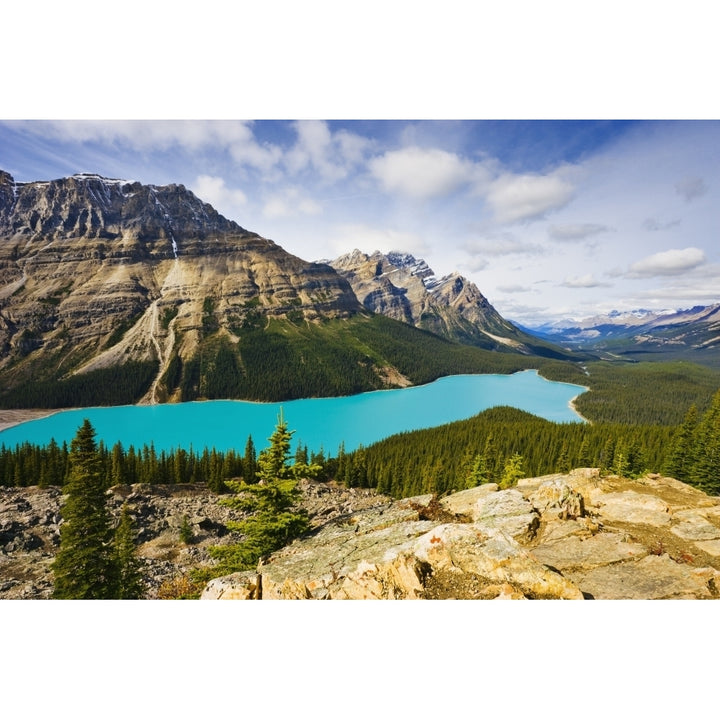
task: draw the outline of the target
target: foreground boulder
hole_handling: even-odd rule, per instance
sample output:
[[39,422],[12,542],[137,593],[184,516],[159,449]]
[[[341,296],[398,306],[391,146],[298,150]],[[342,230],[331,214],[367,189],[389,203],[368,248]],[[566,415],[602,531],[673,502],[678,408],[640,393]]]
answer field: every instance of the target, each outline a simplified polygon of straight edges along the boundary
[[411,599],[434,598],[520,599],[610,599],[715,598],[720,596],[720,501],[675,480],[654,475],[633,481],[617,477],[601,478],[597,470],[585,469],[570,473],[521,480],[516,488],[502,491],[494,484],[455,493],[439,501],[431,495],[388,502],[381,506],[336,518],[268,558],[254,573],[240,573],[211,581],[201,599]]

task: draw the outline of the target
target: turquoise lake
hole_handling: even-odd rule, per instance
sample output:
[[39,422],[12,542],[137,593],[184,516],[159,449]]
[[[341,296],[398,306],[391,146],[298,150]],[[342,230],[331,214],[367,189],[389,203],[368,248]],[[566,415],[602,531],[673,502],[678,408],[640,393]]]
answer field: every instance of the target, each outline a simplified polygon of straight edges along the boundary
[[467,418],[493,406],[509,405],[555,422],[582,422],[582,418],[570,408],[569,401],[586,390],[581,386],[544,380],[536,371],[523,371],[510,375],[461,375],[442,378],[430,384],[402,389],[371,392],[347,397],[305,399],[271,403],[225,400],[149,406],[124,406],[60,411],[48,417],[27,422],[0,432],[0,444],[10,447],[25,442],[46,446],[53,438],[60,444],[71,441],[85,418],[89,419],[97,433],[96,438],[110,447],[119,441],[127,449],[131,444],[137,449],[152,442],[157,451],[180,448],[197,450],[214,447],[219,451],[231,449],[243,452],[249,434],[258,450],[262,449],[275,427],[281,407],[288,429],[295,431],[293,449],[300,443],[312,450],[334,454],[343,441],[348,451],[400,432],[432,427]]

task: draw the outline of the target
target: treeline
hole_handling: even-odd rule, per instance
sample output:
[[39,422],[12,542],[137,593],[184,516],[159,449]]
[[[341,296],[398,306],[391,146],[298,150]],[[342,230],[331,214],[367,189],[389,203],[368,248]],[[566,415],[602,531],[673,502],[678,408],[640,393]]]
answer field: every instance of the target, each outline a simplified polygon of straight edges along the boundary
[[428,493],[442,493],[464,489],[486,482],[502,482],[507,473],[529,477],[568,471],[575,467],[599,467],[605,471],[630,476],[662,469],[674,428],[659,425],[635,426],[608,424],[553,423],[513,408],[502,407],[488,410],[470,419],[431,429],[399,434],[365,448],[339,454],[337,478],[349,486],[370,487],[396,497],[404,497]]
[[122,365],[75,375],[65,379],[27,382],[0,396],[0,408],[62,408],[84,406],[108,406],[134,404],[147,392],[158,370],[158,362],[145,362],[131,361]]
[[[225,492],[225,480],[241,478],[249,483],[256,482],[257,455],[253,439],[249,435],[243,453],[233,450],[219,451],[214,448],[205,448],[201,451],[178,449],[157,452],[152,443],[137,449],[132,445],[125,449],[120,442],[108,448],[101,440],[97,447],[99,470],[106,489],[115,485],[141,483],[160,484],[204,483],[213,491],[219,493]],[[54,439],[46,446],[24,443],[11,448],[0,446],[0,485],[20,487],[35,486],[63,486],[67,481],[70,468],[70,453],[66,442],[60,446]],[[326,457],[322,450],[310,453],[305,445],[296,449],[295,460],[298,464],[321,466],[320,479],[327,479],[336,472],[337,461]]]

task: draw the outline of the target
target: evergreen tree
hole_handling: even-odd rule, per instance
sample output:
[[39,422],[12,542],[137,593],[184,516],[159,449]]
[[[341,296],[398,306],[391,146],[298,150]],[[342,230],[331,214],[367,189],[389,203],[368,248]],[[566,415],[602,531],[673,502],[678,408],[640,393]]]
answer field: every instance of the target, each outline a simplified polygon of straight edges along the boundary
[[693,435],[692,458],[689,480],[704,491],[710,494],[720,493],[720,391],[718,391],[713,398],[710,408],[705,412]]
[[117,572],[117,584],[113,597],[120,599],[138,599],[143,597],[144,591],[144,584],[141,571],[142,565],[136,553],[134,524],[127,505],[123,505],[119,524],[115,532],[114,547],[114,560]]
[[242,533],[245,537],[239,545],[214,547],[211,551],[212,555],[220,560],[219,572],[253,569],[260,558],[273,552],[303,534],[310,527],[307,513],[294,507],[300,496],[293,474],[294,468],[289,464],[290,452],[290,442],[293,432],[288,430],[281,411],[275,431],[269,439],[271,445],[259,454],[257,461],[258,468],[256,484],[240,483],[230,480],[226,483],[230,489],[236,491],[236,495],[222,502],[229,506],[252,514],[240,522],[228,522],[228,529]]
[[671,449],[662,470],[668,475],[679,480],[686,480],[692,463],[693,436],[697,427],[698,419],[697,407],[694,403],[688,411],[682,423],[676,431],[671,444]]
[[256,475],[257,471],[256,459],[256,453],[252,437],[253,436],[249,435],[246,443],[244,456],[243,459],[243,476],[246,483],[254,483],[257,479]]
[[520,478],[524,477],[525,472],[523,466],[523,458],[519,453],[514,453],[510,458],[506,460],[499,485],[501,489],[506,489],[515,485]]
[[117,578],[112,545],[113,533],[107,508],[100,460],[94,439],[95,430],[86,418],[72,442],[69,457],[69,477],[65,487],[66,497],[61,513],[64,521],[60,528],[60,546],[53,565],[55,584],[53,597],[63,599],[93,599],[110,598],[114,596]]

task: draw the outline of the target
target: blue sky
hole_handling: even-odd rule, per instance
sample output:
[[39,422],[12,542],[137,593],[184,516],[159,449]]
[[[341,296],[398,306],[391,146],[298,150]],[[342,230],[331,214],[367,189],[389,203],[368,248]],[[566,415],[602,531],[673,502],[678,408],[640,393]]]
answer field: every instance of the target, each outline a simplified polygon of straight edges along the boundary
[[350,250],[403,250],[425,258],[439,276],[456,270],[472,280],[504,316],[522,323],[537,323],[565,316],[584,317],[614,309],[687,307],[720,301],[720,121],[416,121],[367,119],[354,121],[122,120],[0,121],[0,166],[20,181],[45,180],[83,171],[155,184],[182,183],[228,217],[308,260],[331,258]]

